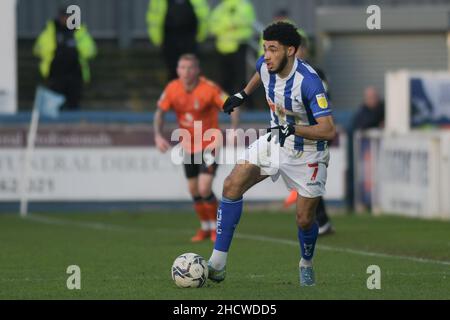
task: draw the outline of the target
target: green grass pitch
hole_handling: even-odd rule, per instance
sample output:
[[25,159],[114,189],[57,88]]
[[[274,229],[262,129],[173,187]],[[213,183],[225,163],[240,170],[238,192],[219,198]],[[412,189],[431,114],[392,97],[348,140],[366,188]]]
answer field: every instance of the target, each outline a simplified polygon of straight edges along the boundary
[[[144,213],[63,213],[33,214],[24,220],[17,215],[0,214],[0,299],[450,299],[450,222],[428,221],[388,216],[379,217],[350,215],[332,217],[337,233],[319,239],[314,261],[317,283],[315,287],[299,288],[298,270],[299,250],[294,214],[275,212],[244,212],[229,254],[226,280],[219,284],[208,281],[205,287],[198,289],[181,289],[176,287],[170,276],[171,263],[180,253],[195,252],[209,259],[213,243],[190,244],[189,239],[199,224],[193,212],[160,211]],[[68,290],[66,269],[70,265],[78,265],[81,270],[81,290]],[[366,284],[368,276],[367,267],[371,265],[378,265],[381,270],[381,290],[369,290]]]

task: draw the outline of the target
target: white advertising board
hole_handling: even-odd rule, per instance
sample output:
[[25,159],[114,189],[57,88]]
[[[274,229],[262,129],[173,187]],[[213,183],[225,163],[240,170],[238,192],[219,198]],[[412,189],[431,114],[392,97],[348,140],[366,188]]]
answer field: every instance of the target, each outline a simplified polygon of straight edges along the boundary
[[[170,153],[162,154],[154,147],[118,147],[96,148],[56,148],[36,148],[31,165],[31,174],[28,187],[30,201],[145,201],[190,200],[182,165],[173,164]],[[14,201],[19,200],[18,181],[23,159],[23,149],[13,148],[2,148],[0,155],[0,201]],[[328,170],[327,199],[343,200],[345,196],[344,182],[346,165],[345,156],[345,151],[337,148],[332,148],[330,165]],[[246,199],[253,200],[281,200],[287,196],[288,192],[281,178],[275,183],[268,179],[255,186],[246,193]],[[217,174],[214,184],[214,192],[219,196],[222,192],[222,185],[225,178],[231,170],[234,165],[220,165]]]

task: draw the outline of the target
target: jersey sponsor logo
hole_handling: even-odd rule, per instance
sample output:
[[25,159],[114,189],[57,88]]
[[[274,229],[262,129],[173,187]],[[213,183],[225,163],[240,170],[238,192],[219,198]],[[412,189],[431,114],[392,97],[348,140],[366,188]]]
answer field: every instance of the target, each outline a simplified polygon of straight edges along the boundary
[[194,118],[192,114],[188,112],[186,112],[182,118],[180,120],[180,124],[185,127],[193,127]]
[[274,112],[276,111],[276,107],[274,102],[269,98],[267,98],[268,106],[269,104],[270,109]]
[[322,93],[317,95],[316,94],[316,99],[318,104],[320,108],[325,109],[328,107],[328,102],[324,93]]
[[[269,98],[267,98],[267,101],[270,108],[275,114],[276,116],[285,121],[286,121],[286,115],[288,111],[282,106],[278,104],[276,104]],[[290,115],[294,115],[294,116],[296,115],[292,114]]]

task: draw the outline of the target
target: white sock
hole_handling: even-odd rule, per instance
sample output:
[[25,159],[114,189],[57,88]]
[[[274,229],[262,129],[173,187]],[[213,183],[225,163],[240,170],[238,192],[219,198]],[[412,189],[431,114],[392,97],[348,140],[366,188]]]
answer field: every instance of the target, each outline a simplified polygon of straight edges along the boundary
[[225,267],[227,258],[228,252],[224,252],[217,250],[214,249],[212,254],[209,260],[211,262],[211,266],[215,269],[217,270],[221,270]]
[[302,258],[301,259],[299,265],[305,267],[312,267],[312,260],[306,260]]
[[205,231],[209,231],[210,229],[210,224],[208,220],[203,220],[205,221],[201,221],[201,229]]
[[216,230],[216,221],[214,220],[210,220],[209,222],[209,226],[210,230]]

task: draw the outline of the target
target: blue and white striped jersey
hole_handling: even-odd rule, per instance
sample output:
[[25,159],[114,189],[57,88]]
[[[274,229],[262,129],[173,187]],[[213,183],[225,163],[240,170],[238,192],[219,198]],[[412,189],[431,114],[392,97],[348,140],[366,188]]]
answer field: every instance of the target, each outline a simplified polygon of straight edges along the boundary
[[[316,71],[309,65],[305,62],[295,58],[294,65],[289,75],[285,79],[280,78],[278,74],[270,74],[268,70],[263,55],[257,61],[256,68],[259,73],[265,89],[267,101],[271,110],[271,126],[282,125],[287,123],[301,125],[315,125],[317,118],[330,115],[332,111],[329,105],[327,96],[321,80]],[[326,141],[309,140],[299,136],[289,136],[285,142],[285,147],[292,149],[303,151],[323,151],[328,146]]]

